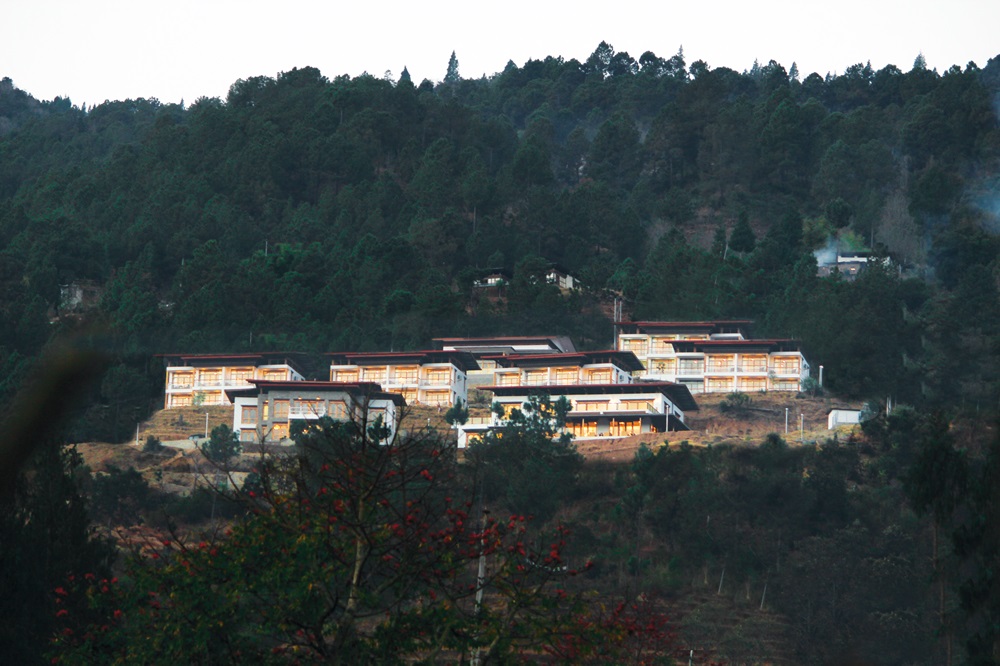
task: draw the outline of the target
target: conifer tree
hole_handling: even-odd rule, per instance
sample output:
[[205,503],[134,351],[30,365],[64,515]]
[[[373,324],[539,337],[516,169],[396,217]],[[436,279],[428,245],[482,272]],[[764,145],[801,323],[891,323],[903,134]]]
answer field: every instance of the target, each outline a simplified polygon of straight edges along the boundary
[[749,224],[749,217],[746,211],[742,210],[730,236],[729,245],[730,249],[739,252],[749,252],[753,251],[756,245],[756,238],[752,229]]
[[455,51],[453,51],[449,59],[446,73],[443,82],[447,84],[457,83],[460,79],[459,66]]

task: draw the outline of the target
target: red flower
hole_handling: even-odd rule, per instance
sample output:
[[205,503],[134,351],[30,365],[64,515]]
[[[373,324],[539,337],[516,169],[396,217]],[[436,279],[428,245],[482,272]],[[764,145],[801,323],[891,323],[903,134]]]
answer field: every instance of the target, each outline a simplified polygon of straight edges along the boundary
[[66,590],[62,587],[56,587],[54,591],[57,595],[62,596],[67,596],[68,594]]
[[119,619],[121,618],[123,613],[120,609],[116,609],[113,614],[114,619]]
[[68,615],[68,611],[65,609],[61,609],[56,613],[56,617],[63,617],[67,615]]

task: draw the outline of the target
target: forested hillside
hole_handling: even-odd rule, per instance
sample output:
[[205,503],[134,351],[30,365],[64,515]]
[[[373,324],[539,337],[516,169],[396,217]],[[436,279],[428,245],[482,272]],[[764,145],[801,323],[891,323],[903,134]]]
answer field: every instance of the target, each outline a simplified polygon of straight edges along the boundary
[[[548,658],[553,663],[670,663],[673,657],[730,663],[995,663],[1000,657],[1000,440],[995,427],[1000,381],[1000,57],[938,73],[917,59],[910,68],[854,66],[825,77],[770,63],[741,72],[645,53],[637,60],[602,43],[586,62],[547,57],[478,80],[462,79],[455,59],[441,83],[361,77],[328,79],[311,67],[234,82],[226,99],[199,99],[189,106],[130,99],[79,109],[68,99],[40,100],[0,79],[0,403],[23,418],[9,420],[1,450],[38,448],[15,482],[0,487],[0,654],[10,663],[212,662],[343,663]],[[328,422],[295,434],[298,444],[271,457],[221,456],[248,475],[233,492],[172,496],[164,470],[198,465],[199,453],[171,458],[153,437],[143,449],[111,445],[144,469],[86,468],[67,440],[125,441],[161,399],[163,367],[156,353],[413,349],[428,346],[435,335],[568,334],[584,350],[610,346],[615,297],[633,319],[751,318],[756,337],[798,337],[812,366],[824,365],[826,396],[896,403],[839,440],[792,446],[777,435],[714,445],[641,448],[630,466],[582,459],[569,440],[552,441],[560,409],[534,408],[459,462],[431,428],[416,427],[392,445],[369,445],[376,428]],[[65,433],[54,426],[68,386],[91,373],[93,358],[80,359],[12,410],[14,392],[61,339],[108,359]],[[817,253],[835,248],[876,256],[856,279],[817,276]],[[148,536],[125,562],[92,529],[140,525]],[[584,285],[566,294],[538,277],[555,261]],[[511,284],[487,295],[473,283],[494,268],[509,271]],[[213,440],[236,446],[227,427],[212,432]]]
[[[311,67],[234,82],[226,99],[200,99],[186,107],[139,99],[78,108],[68,100],[37,101],[7,78],[0,85],[0,393],[9,397],[47,339],[76,330],[113,355],[113,365],[75,426],[74,437],[123,438],[157,401],[162,369],[154,352],[314,351],[423,348],[437,335],[569,333],[581,348],[608,347],[613,333],[607,303],[613,293],[625,297],[626,315],[644,319],[753,318],[758,336],[799,337],[813,366],[825,365],[828,388],[849,396],[992,410],[997,405],[1000,250],[1000,60],[931,72],[918,57],[912,68],[852,66],[839,75],[804,75],[773,62],[741,72],[645,53],[637,60],[602,43],[585,62],[553,58],[514,65],[488,79],[461,79],[455,66],[440,84],[363,77],[328,79]],[[813,252],[836,242],[842,250],[871,249],[893,260],[853,281],[817,278]],[[514,274],[504,300],[475,299],[473,282],[483,269],[499,267]],[[570,298],[533,279],[548,261],[563,265],[586,286]],[[96,287],[100,302],[91,310],[68,308],[59,285]]]

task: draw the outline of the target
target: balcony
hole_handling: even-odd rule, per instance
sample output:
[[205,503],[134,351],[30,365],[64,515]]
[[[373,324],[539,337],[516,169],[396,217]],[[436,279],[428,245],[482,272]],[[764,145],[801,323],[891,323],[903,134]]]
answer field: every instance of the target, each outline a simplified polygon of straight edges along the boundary
[[705,374],[732,374],[736,371],[736,367],[732,364],[709,364],[705,370]]
[[422,388],[427,387],[450,388],[451,384],[450,377],[445,377],[443,378],[429,378],[420,380],[419,385]]
[[296,405],[289,407],[288,416],[289,419],[317,419],[327,415],[327,408],[323,405],[318,406],[308,405]]
[[766,374],[768,370],[766,363],[744,363],[737,366],[737,371],[741,373],[750,374]]
[[649,356],[668,355],[672,355],[675,353],[674,348],[672,344],[655,344],[651,346]]
[[770,372],[779,377],[793,377],[798,378],[801,373],[801,368],[797,365],[792,366],[790,365],[775,365],[771,367]]

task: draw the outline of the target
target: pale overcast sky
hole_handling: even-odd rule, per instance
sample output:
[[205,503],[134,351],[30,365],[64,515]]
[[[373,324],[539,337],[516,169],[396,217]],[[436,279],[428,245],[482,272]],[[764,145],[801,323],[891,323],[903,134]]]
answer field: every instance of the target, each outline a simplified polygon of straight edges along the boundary
[[443,79],[450,53],[456,51],[463,79],[501,72],[509,59],[518,65],[550,55],[585,60],[602,40],[637,59],[647,50],[668,58],[682,46],[688,64],[702,59],[712,68],[750,69],[755,59],[764,64],[773,58],[788,70],[795,61],[803,78],[810,73],[839,73],[855,63],[869,62],[877,70],[891,63],[908,72],[919,52],[938,72],[973,61],[981,67],[1000,52],[1000,0],[841,0],[821,3],[814,0],[701,0],[639,2],[514,0],[503,3],[458,2],[450,0],[343,2],[235,0],[8,0],[0,33],[0,75],[41,100],[67,96],[76,104],[142,97],[189,104],[201,96],[224,97],[234,80],[260,75],[272,76],[295,67],[315,66],[328,77],[369,73],[380,77],[389,69],[395,79],[406,65],[414,81]]

